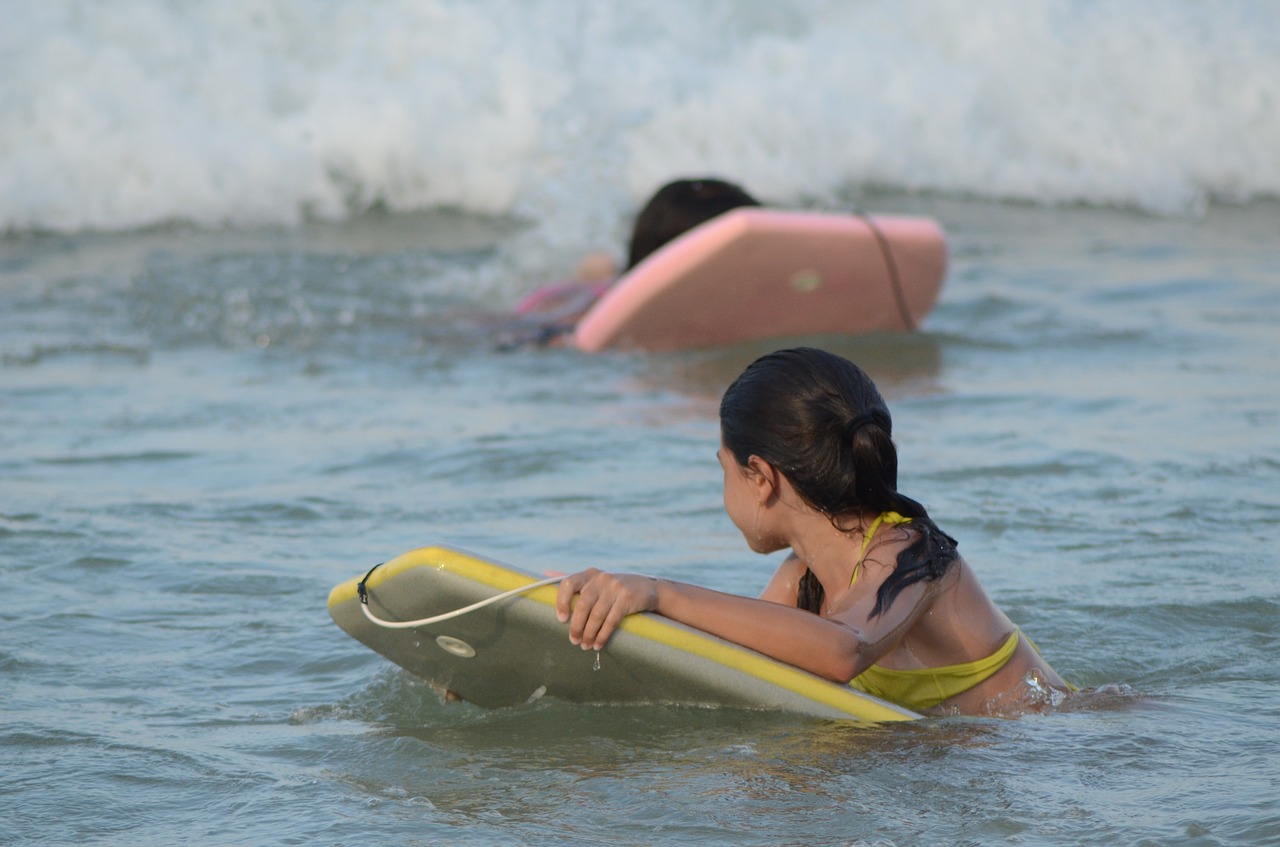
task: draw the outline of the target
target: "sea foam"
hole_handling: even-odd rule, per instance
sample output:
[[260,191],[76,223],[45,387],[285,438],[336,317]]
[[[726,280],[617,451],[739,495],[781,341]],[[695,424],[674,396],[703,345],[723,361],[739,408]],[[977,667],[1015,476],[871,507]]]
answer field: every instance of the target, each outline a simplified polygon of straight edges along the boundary
[[399,211],[442,207],[527,218],[555,229],[600,230],[672,175],[710,173],[729,176],[773,203],[827,202],[867,186],[1029,201],[1130,206],[1160,213],[1194,213],[1209,203],[1280,195],[1280,5],[1246,1],[1211,5],[1159,0],[993,0],[978,5],[952,0],[761,2],[754,0],[656,0],[641,5],[573,0],[378,0],[360,4],[287,0],[131,0],[28,3],[2,0],[6,26],[0,36],[0,230],[126,230],[180,220],[208,226],[290,225],[306,219],[341,219],[377,206]]

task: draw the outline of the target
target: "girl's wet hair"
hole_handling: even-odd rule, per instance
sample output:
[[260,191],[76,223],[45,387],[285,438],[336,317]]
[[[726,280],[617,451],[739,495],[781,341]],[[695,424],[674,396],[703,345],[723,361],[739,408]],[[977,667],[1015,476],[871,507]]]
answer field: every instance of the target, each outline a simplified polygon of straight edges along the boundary
[[738,185],[718,179],[706,177],[694,179],[680,179],[664,185],[651,197],[636,218],[630,244],[627,271],[632,268],[649,255],[683,233],[727,211],[744,206],[760,206],[759,202]]
[[[879,589],[872,617],[887,608],[901,590],[919,581],[938,579],[957,558],[956,541],[937,527],[921,504],[897,491],[897,457],[889,411],[875,385],[863,371],[845,358],[814,348],[798,348],[771,353],[752,363],[725,393],[720,406],[721,433],[725,446],[743,467],[754,454],[782,471],[809,505],[827,516],[838,529],[847,530],[863,515],[893,511],[912,519],[909,529],[916,537],[899,555],[896,568]],[[801,582],[798,605],[817,613],[823,601],[823,589],[810,571]]]

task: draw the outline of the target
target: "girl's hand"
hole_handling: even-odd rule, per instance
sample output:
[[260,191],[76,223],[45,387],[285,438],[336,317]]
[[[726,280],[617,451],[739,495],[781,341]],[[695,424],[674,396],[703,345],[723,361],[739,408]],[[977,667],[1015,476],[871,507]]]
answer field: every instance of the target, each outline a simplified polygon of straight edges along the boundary
[[611,574],[592,568],[564,578],[560,583],[556,604],[558,620],[568,623],[570,640],[584,649],[602,649],[621,622],[628,615],[636,612],[656,610],[658,604],[657,581],[653,578],[632,574]]

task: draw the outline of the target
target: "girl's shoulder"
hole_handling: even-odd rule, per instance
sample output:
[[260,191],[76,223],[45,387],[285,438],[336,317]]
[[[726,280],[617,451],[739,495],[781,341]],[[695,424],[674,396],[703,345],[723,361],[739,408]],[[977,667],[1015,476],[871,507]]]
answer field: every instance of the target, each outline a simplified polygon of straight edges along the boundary
[[861,564],[882,570],[882,575],[886,576],[897,568],[899,554],[918,540],[921,529],[912,522],[900,521],[876,527],[869,538],[864,538],[859,560]]
[[807,569],[796,554],[791,552],[779,566],[773,575],[765,589],[760,596],[761,599],[790,606],[795,606],[798,596],[800,582]]
[[808,566],[794,552],[789,554],[780,565],[776,574],[783,576],[793,585],[798,587],[800,581],[809,570]]

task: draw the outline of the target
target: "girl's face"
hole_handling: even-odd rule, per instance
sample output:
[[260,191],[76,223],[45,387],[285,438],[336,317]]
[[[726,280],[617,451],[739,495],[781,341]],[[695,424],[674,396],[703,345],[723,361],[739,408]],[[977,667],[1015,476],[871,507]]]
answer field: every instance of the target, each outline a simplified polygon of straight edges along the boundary
[[717,455],[724,474],[723,496],[726,512],[753,551],[760,553],[769,553],[781,548],[782,542],[772,537],[763,521],[760,487],[752,476],[759,473],[740,465],[732,453],[722,442]]
[[746,475],[746,469],[742,468],[732,454],[722,442],[717,452],[717,458],[722,468],[724,478],[723,483],[723,498],[726,511],[731,520],[739,530],[746,534],[743,521],[744,516],[748,518],[750,493]]

